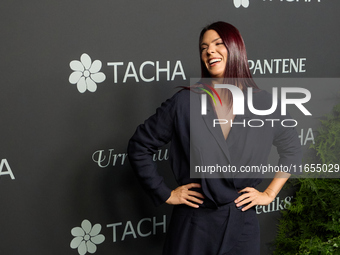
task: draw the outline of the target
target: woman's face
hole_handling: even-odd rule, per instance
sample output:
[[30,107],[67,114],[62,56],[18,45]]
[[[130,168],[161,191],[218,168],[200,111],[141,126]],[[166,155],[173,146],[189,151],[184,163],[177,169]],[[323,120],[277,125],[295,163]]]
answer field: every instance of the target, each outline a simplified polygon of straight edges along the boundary
[[218,33],[214,30],[207,30],[203,36],[202,41],[200,46],[201,48],[201,59],[205,65],[212,78],[223,78],[224,76],[225,70],[227,63],[228,51]]

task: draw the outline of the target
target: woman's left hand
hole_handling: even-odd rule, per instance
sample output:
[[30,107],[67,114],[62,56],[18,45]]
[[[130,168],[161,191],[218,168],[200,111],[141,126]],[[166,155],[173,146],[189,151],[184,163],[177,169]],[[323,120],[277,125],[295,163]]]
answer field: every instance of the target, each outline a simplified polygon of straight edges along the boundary
[[[274,200],[275,196],[266,192],[260,192],[254,188],[250,187],[245,188],[238,192],[241,193],[245,193],[241,195],[233,202],[235,202],[237,207],[244,206],[244,207],[240,210],[245,211],[256,205],[267,205],[271,203]],[[245,206],[243,205],[248,204]]]

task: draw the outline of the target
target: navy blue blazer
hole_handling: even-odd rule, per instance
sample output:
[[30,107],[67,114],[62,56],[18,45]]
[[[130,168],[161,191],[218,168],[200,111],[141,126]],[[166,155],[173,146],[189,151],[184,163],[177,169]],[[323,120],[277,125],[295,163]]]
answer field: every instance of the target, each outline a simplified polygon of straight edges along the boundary
[[[257,166],[266,164],[272,145],[276,146],[280,158],[278,165],[297,165],[301,163],[301,146],[295,128],[281,126],[280,121],[276,121],[273,127],[271,122],[266,121],[264,126],[257,128],[246,125],[234,125],[231,129],[226,141],[219,125],[213,128],[212,121],[217,118],[212,105],[208,103],[207,115],[201,115],[201,96],[187,90],[181,90],[165,102],[157,109],[156,113],[139,126],[129,142],[128,149],[128,156],[131,164],[140,182],[151,198],[156,206],[165,202],[170,196],[171,190],[165,183],[163,177],[157,172],[157,163],[153,161],[153,154],[164,145],[171,142],[170,153],[170,164],[178,185],[183,185],[194,182],[202,185],[202,193],[216,206],[224,205],[236,199],[239,195],[238,191],[246,187],[254,187],[260,183],[262,179],[260,175],[251,176],[238,173],[220,176],[222,178],[190,178],[190,162],[194,172],[193,157],[197,165],[206,165],[235,166],[239,171],[242,166]],[[234,121],[239,123],[246,122],[251,119],[288,119],[291,117],[280,115],[280,106],[271,116],[258,116],[251,113],[246,105],[244,115],[236,115]],[[270,109],[272,100],[271,94],[262,90],[253,90],[253,104],[256,109]]]

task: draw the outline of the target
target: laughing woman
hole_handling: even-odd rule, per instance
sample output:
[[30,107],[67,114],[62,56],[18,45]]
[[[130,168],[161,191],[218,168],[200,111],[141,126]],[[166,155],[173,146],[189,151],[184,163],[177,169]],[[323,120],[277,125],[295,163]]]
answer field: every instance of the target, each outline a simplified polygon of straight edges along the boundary
[[[202,29],[199,40],[202,78],[210,78],[210,84],[203,85],[202,89],[216,92],[214,96],[220,95],[221,104],[207,103],[208,112],[206,116],[190,113],[190,107],[196,109],[200,114],[201,94],[191,92],[202,85],[197,85],[179,91],[157,109],[156,113],[139,126],[129,143],[128,152],[130,162],[143,187],[157,206],[166,203],[174,206],[172,215],[163,251],[163,255],[260,255],[260,232],[255,210],[255,205],[267,205],[273,201],[289,177],[289,174],[277,173],[267,188],[262,193],[255,188],[263,178],[231,175],[218,178],[194,178],[190,174],[191,159],[198,157],[201,163],[234,167],[240,169],[245,166],[256,166],[266,164],[272,145],[276,146],[279,154],[279,165],[299,164],[301,157],[301,150],[298,137],[294,128],[266,125],[260,128],[242,127],[231,127],[231,121],[240,123],[245,116],[234,115],[231,92],[224,88],[213,88],[216,83],[224,83],[233,84],[246,94],[248,88],[252,88],[253,104],[260,109],[267,109],[271,107],[271,95],[257,87],[251,76],[243,40],[238,30],[233,26],[224,22],[216,22]],[[171,142],[170,155],[170,162],[178,187],[171,191],[157,171],[157,165],[153,160],[153,154],[162,146]],[[193,117],[199,130],[200,137],[204,137],[204,142],[200,139],[192,139],[193,135],[190,125]],[[231,120],[226,124],[211,128],[208,120],[223,119]],[[275,111],[271,117],[279,120],[279,111]],[[260,118],[246,111],[247,117]]]

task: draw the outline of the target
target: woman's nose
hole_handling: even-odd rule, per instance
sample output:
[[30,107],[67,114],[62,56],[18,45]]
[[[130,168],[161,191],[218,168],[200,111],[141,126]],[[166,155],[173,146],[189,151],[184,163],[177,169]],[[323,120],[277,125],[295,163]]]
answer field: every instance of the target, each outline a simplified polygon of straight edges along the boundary
[[210,46],[209,46],[207,50],[207,53],[210,54],[214,53],[215,51],[214,47]]

